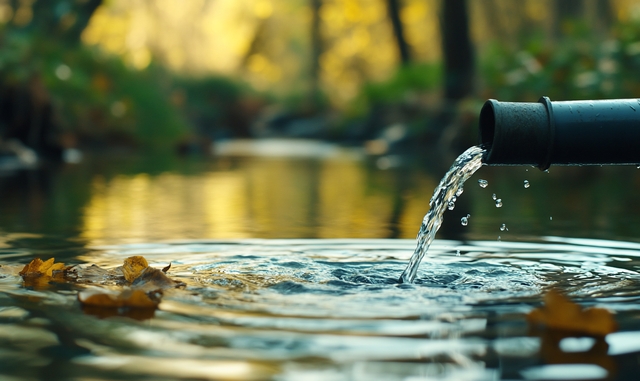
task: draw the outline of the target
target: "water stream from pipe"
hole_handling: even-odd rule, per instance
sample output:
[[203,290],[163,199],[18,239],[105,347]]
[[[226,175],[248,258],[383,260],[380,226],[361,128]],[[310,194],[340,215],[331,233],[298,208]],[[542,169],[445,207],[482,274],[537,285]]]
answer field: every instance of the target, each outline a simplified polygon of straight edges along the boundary
[[482,157],[486,150],[479,146],[472,146],[464,152],[458,157],[435,189],[430,202],[430,206],[429,210],[423,219],[417,238],[417,245],[408,265],[402,274],[399,280],[402,283],[412,283],[416,276],[418,268],[437,232],[442,224],[444,212],[448,209],[451,210],[455,207],[455,202],[463,191],[463,185],[482,165]]

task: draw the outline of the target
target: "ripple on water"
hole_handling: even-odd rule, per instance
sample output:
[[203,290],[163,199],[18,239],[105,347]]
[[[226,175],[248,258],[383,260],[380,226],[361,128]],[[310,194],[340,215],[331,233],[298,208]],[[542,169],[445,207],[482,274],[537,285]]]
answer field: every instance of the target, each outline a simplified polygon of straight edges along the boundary
[[[490,352],[500,356],[536,357],[539,340],[528,338],[523,324],[505,323],[504,329],[496,330],[502,316],[523,316],[547,287],[561,287],[581,302],[601,304],[619,312],[640,309],[640,259],[638,247],[609,245],[605,242],[562,242],[550,239],[534,243],[435,241],[431,248],[433,256],[422,266],[413,284],[397,282],[415,246],[414,240],[291,240],[222,242],[190,241],[142,246],[123,245],[95,249],[91,256],[76,259],[109,267],[119,266],[128,255],[144,255],[155,268],[173,263],[169,275],[188,284],[186,290],[168,290],[155,316],[149,323],[117,319],[100,320],[79,313],[73,293],[53,290],[32,292],[0,279],[0,325],[27,323],[34,310],[40,315],[37,328],[70,334],[65,342],[79,343],[90,352],[73,360],[90,370],[104,370],[110,364],[130,364],[109,369],[121,376],[140,374],[161,376],[161,362],[176,358],[193,359],[193,366],[205,368],[216,361],[227,361],[233,379],[301,379],[317,373],[338,381],[346,370],[368,377],[379,370],[378,379],[399,379],[433,373],[444,379],[470,372],[470,379],[496,379],[496,369],[486,369],[484,357]],[[29,303],[19,309],[30,314],[12,314],[11,304],[22,297]],[[426,364],[455,364],[449,368],[425,369]],[[133,369],[134,360],[149,366],[142,371]],[[527,343],[519,352],[507,348]],[[44,341],[34,347],[52,346]],[[193,377],[203,377],[193,368]],[[499,338],[487,339],[501,331]],[[373,364],[368,368],[356,364]]]

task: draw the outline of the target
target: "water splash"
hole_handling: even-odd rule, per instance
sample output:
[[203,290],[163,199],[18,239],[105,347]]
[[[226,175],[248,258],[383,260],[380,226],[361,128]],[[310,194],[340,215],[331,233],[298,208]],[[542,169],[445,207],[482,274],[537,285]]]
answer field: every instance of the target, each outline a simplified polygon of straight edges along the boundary
[[417,237],[417,245],[408,265],[400,277],[399,281],[403,283],[411,283],[415,279],[419,265],[422,260],[442,223],[444,211],[448,208],[450,202],[462,187],[465,181],[469,179],[482,165],[482,157],[485,152],[484,149],[478,146],[473,146],[459,156],[437,186],[430,201],[430,209],[424,218]]

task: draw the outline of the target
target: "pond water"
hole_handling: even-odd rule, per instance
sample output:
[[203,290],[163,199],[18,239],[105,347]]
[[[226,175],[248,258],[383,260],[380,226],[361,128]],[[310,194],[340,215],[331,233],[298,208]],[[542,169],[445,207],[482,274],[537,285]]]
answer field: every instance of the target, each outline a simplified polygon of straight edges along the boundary
[[[640,171],[634,168],[552,168],[549,174],[530,168],[482,168],[470,179],[425,258],[412,285],[397,282],[415,247],[415,238],[433,190],[449,165],[427,158],[366,159],[356,151],[328,149],[313,157],[222,157],[206,159],[112,158],[89,159],[81,165],[2,174],[0,183],[0,378],[11,380],[69,379],[78,380],[413,380],[632,379],[640,369],[640,208]],[[185,288],[166,290],[158,309],[150,315],[97,316],[83,312],[76,296],[82,285],[64,282],[38,287],[25,285],[15,271],[35,257],[54,258],[68,265],[92,264],[113,269],[132,255],[143,255],[155,269],[172,264],[167,276],[185,282]],[[524,315],[538,305],[545,290],[556,286],[581,305],[605,307],[614,312],[620,332],[598,339],[529,330]],[[493,193],[504,205],[496,209]],[[467,226],[460,223],[469,214]]]

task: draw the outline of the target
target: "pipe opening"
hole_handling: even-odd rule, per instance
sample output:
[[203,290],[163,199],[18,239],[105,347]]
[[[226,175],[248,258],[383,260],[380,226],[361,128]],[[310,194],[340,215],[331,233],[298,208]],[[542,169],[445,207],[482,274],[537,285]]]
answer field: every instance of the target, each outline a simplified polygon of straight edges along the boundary
[[479,120],[479,127],[480,131],[481,145],[488,150],[491,148],[494,139],[495,129],[495,112],[492,100],[486,101],[481,110]]

